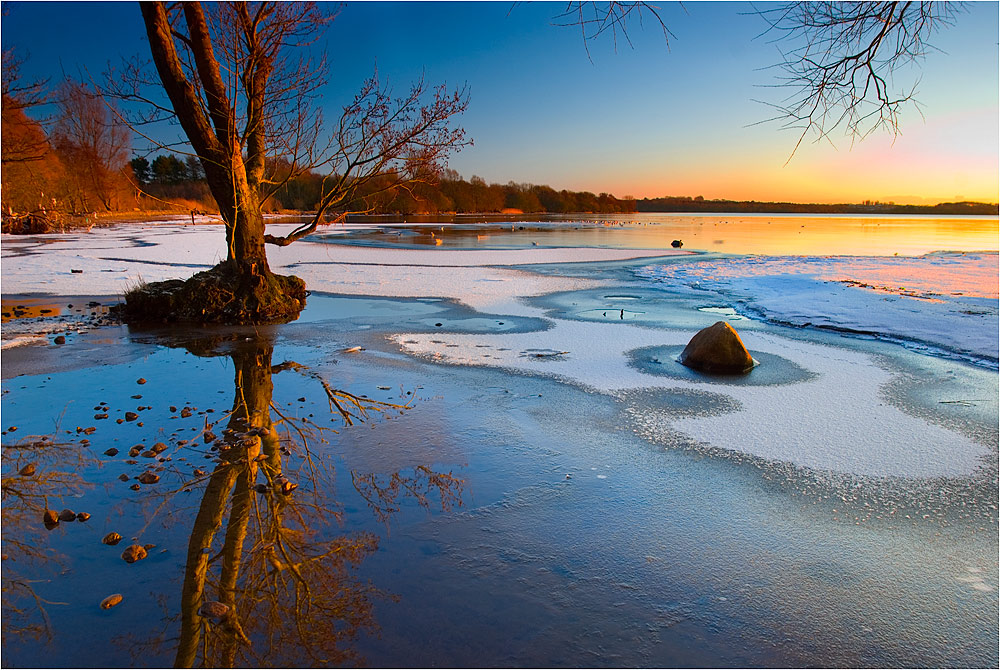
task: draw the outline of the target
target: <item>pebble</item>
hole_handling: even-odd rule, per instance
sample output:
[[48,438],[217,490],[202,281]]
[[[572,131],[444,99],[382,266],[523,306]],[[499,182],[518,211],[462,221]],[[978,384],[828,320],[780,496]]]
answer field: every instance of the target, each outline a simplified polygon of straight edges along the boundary
[[148,554],[147,550],[142,545],[134,544],[126,548],[122,555],[122,559],[131,564],[139,560],[146,558]]
[[135,412],[127,411],[125,414],[125,421],[129,421],[129,422],[137,420],[139,415]]
[[122,537],[121,535],[115,532],[110,532],[102,539],[102,543],[111,546],[117,545],[121,541]]
[[140,484],[137,483],[132,485],[129,488],[136,491],[140,490],[141,488]]
[[213,619],[220,619],[225,617],[229,612],[229,606],[217,601],[207,601],[199,608],[198,613],[201,616]]
[[59,521],[63,521],[68,522],[76,520],[76,513],[69,509],[64,509],[59,513],[58,517]]
[[153,484],[159,481],[160,477],[152,472],[147,471],[138,476],[138,481],[143,484]]
[[34,475],[37,469],[35,463],[28,463],[19,470],[18,474],[23,477],[30,477]]
[[124,482],[129,480],[130,478],[128,474],[122,473],[124,474],[119,475],[119,479]]
[[146,383],[148,381],[144,378],[139,378],[136,382],[136,383],[141,385]]
[[58,525],[59,521],[59,516],[54,510],[46,509],[43,515],[43,523],[48,527]]
[[107,597],[101,601],[100,605],[101,609],[107,610],[121,603],[124,597],[120,594],[112,594]]
[[119,452],[117,448],[111,447],[104,452],[104,455],[112,457],[117,455]]
[[85,512],[81,512],[76,515],[76,517],[77,521],[81,522],[85,522],[91,518],[90,514]]

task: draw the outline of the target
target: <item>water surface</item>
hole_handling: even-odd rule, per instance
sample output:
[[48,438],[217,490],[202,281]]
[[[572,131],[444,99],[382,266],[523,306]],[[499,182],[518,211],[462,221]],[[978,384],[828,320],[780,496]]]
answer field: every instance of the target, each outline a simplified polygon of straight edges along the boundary
[[516,249],[536,247],[592,247],[642,249],[670,248],[674,240],[682,241],[684,249],[728,253],[780,255],[816,255],[913,256],[938,251],[998,251],[998,217],[919,217],[897,216],[749,214],[718,215],[641,213],[628,215],[548,217],[538,220],[472,223],[435,222],[376,224],[362,231],[339,231],[332,227],[312,237],[332,242],[367,245],[416,247],[433,246],[445,249]]
[[[497,232],[501,240],[480,240],[483,229],[455,227],[405,244],[652,245],[683,235],[686,249],[720,234],[719,250],[784,249],[798,258],[727,258],[715,253],[672,260],[537,267],[534,271],[604,279],[606,286],[527,299],[522,315],[479,313],[454,300],[313,294],[297,323],[263,328],[132,328],[84,322],[79,305],[107,301],[5,297],[5,329],[50,318],[54,323],[43,344],[5,349],[2,394],[3,659],[9,667],[311,666],[618,667],[997,667],[998,626],[997,380],[995,367],[968,365],[955,349],[902,347],[892,338],[778,323],[776,277],[791,276],[807,297],[837,291],[840,307],[873,304],[865,313],[923,314],[931,304],[935,324],[996,328],[996,295],[987,279],[997,255],[872,258],[981,244],[975,226],[996,229],[996,220],[904,224],[809,218],[877,239],[861,258],[829,259],[837,251],[783,223],[784,237],[754,237],[771,224],[757,216],[744,228],[723,217],[666,217],[649,225],[562,224]],[[545,333],[555,321],[686,334],[722,318],[738,329],[822,345],[845,357],[863,354],[888,378],[877,401],[982,446],[986,455],[969,474],[935,477],[881,477],[812,469],[755,457],[741,444],[705,445],[676,428],[691,419],[741,422],[741,408],[726,380],[704,379],[671,365],[676,347],[634,349],[626,364],[647,372],[650,386],[606,394],[552,375],[544,357],[532,371],[465,365],[406,354],[390,337],[401,332],[435,340],[447,352],[449,339]],[[791,404],[812,373],[773,353],[741,388],[779,393]],[[88,520],[44,524],[45,509],[90,514]],[[147,557],[128,564],[121,554],[135,544]],[[222,603],[227,614],[210,617],[205,604]],[[114,593],[123,600],[106,611],[99,603]],[[842,324],[854,311],[825,311]],[[123,536],[116,545],[101,542],[111,532]]]

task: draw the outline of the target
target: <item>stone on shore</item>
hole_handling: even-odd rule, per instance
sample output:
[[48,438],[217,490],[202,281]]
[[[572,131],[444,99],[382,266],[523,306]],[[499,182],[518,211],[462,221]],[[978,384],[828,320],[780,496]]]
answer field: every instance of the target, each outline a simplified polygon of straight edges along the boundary
[[753,368],[755,363],[735,330],[726,321],[720,321],[700,331],[692,338],[679,357],[679,362],[687,367],[704,372],[715,374],[745,374]]

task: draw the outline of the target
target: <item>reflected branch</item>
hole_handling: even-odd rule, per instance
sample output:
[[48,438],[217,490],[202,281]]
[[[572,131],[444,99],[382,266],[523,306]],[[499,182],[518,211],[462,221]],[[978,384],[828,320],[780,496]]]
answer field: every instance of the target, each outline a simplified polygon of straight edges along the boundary
[[[357,532],[321,540],[320,530],[342,518],[338,502],[317,496],[319,478],[329,466],[324,458],[313,460],[309,444],[321,428],[308,420],[284,416],[273,399],[272,374],[290,369],[320,383],[331,404],[331,413],[348,425],[368,419],[370,412],[411,406],[377,401],[334,388],[315,372],[290,360],[272,367],[273,344],[266,338],[240,339],[224,352],[234,360],[234,404],[219,448],[219,461],[207,482],[189,540],[181,604],[181,633],[175,657],[176,667],[269,665],[300,666],[307,657],[313,664],[354,664],[361,661],[351,643],[364,631],[375,631],[374,601],[386,595],[355,575],[357,567],[378,549],[379,538],[371,532]],[[352,475],[380,521],[386,522],[407,496],[428,509],[434,495],[440,498],[442,510],[461,503],[462,480],[418,465],[411,476],[395,473],[386,481],[374,475]],[[311,486],[301,491],[283,473],[283,458],[298,441]],[[213,543],[225,522],[221,551],[212,556]],[[283,442],[276,428],[285,424],[288,438]],[[209,348],[198,344],[199,355],[209,355]]]

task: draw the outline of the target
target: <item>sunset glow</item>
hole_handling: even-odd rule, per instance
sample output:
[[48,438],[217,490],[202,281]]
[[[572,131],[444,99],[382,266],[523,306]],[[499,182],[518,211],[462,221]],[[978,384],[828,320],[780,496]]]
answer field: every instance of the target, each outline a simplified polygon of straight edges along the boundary
[[[631,48],[623,39],[583,43],[578,30],[552,25],[553,4],[447,3],[347,3],[321,45],[329,53],[333,85],[323,98],[331,117],[375,67],[400,92],[422,74],[428,82],[470,86],[471,103],[461,122],[475,143],[452,158],[450,166],[467,178],[477,174],[488,182],[548,184],[554,188],[640,197],[681,196],[744,200],[835,203],[871,200],[924,204],[961,200],[998,201],[998,4],[970,3],[952,27],[944,27],[932,36],[934,47],[924,60],[898,71],[893,90],[916,86],[919,105],[905,109],[898,138],[881,131],[858,143],[840,133],[818,143],[811,136],[792,154],[799,135],[767,121],[787,91],[774,87],[778,45],[760,36],[763,22],[746,3],[696,3],[662,6],[661,15],[673,34],[667,45],[655,21],[630,28]],[[24,76],[52,77],[62,70],[94,76],[145,49],[139,12],[131,3],[111,3],[94,13],[92,3],[8,3],[3,23],[3,44],[27,53]],[[115,40],[83,44],[98,14],[101,32],[112,26]],[[45,32],[27,29],[44,16]]]

